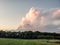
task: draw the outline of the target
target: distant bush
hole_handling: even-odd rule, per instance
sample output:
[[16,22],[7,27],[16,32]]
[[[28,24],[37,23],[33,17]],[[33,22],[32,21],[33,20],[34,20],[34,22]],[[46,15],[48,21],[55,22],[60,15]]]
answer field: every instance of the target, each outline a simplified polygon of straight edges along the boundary
[[22,32],[18,31],[20,32],[16,32],[6,31],[8,32],[4,31],[0,31],[0,38],[14,38],[27,39],[60,39],[60,33],[52,33],[44,32],[34,31],[36,32],[28,31]]

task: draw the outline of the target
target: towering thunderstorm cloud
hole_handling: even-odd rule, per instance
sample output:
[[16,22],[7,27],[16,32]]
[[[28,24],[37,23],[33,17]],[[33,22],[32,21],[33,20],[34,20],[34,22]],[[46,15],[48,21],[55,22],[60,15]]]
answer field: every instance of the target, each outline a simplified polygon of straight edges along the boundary
[[28,30],[32,31],[34,31],[37,30],[35,31],[42,29],[44,24],[44,20],[45,20],[43,16],[42,16],[40,11],[32,7],[26,15],[27,16],[23,17],[20,23],[20,25],[18,29],[21,29],[19,28]]
[[[23,17],[20,23],[20,27],[19,25],[18,30],[22,29],[20,30],[25,31],[44,31],[44,27],[46,29],[48,25],[54,24],[53,25],[56,23],[53,21],[58,21],[56,19],[58,16],[60,18],[60,9],[53,10],[47,11],[41,11],[32,7],[28,12],[25,17]],[[53,24],[53,22],[54,22],[54,23]],[[57,23],[58,23],[59,22],[57,22]],[[59,19],[59,20],[60,20],[60,19]]]

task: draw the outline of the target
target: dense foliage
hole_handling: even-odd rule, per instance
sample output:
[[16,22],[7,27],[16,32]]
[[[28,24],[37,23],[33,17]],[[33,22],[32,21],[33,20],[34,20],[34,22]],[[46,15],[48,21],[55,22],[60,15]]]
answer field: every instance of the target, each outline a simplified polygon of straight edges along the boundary
[[13,38],[26,39],[60,39],[60,33],[52,33],[44,32],[34,31],[36,32],[29,31],[19,32],[21,31],[17,32],[5,31],[0,31],[0,38]]

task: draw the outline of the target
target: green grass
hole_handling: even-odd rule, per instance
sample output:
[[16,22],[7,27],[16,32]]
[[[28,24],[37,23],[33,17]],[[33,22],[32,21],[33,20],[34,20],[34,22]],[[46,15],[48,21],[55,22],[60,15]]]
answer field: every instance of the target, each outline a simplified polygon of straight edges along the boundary
[[5,38],[7,39],[3,38],[0,38],[0,45],[60,45],[60,43],[56,43],[56,42],[60,42],[60,40],[52,40],[40,39],[30,39],[32,40],[28,39],[30,40],[26,39],[9,39]]

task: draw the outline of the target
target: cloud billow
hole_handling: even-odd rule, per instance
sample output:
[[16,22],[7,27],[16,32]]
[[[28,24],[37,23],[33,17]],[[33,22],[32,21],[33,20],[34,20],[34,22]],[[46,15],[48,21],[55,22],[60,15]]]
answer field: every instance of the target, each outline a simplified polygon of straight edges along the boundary
[[[26,15],[25,17],[22,18],[22,20],[21,19],[20,26],[18,27],[18,30],[23,29],[24,31],[45,31],[45,29],[48,29],[48,27],[50,28],[51,25],[50,24],[53,24],[53,29],[51,29],[51,32],[54,29],[57,30],[58,26],[55,25],[55,22],[54,21],[57,21],[59,19],[59,21],[58,22],[56,22],[57,25],[59,23],[60,26],[60,23],[59,22],[60,21],[60,9],[54,9],[54,10],[45,11],[45,10],[41,11],[32,7]],[[54,27],[54,25],[56,26]],[[47,26],[49,26],[47,27]],[[56,29],[55,28],[56,28]],[[49,30],[50,30],[50,29]]]

